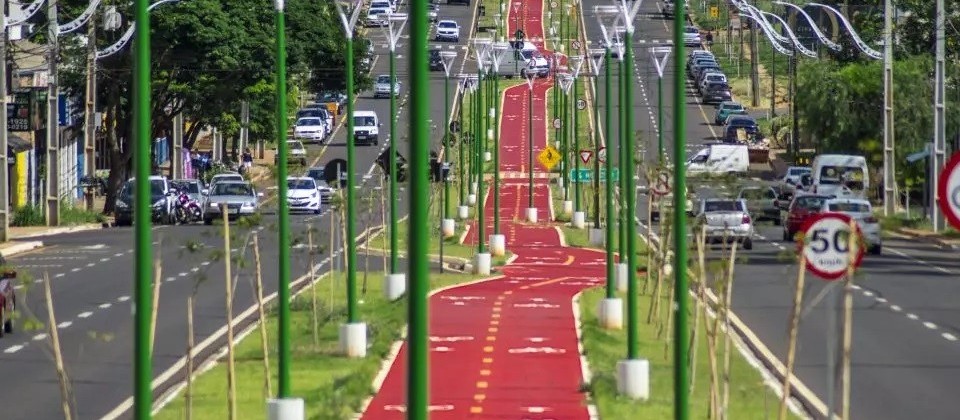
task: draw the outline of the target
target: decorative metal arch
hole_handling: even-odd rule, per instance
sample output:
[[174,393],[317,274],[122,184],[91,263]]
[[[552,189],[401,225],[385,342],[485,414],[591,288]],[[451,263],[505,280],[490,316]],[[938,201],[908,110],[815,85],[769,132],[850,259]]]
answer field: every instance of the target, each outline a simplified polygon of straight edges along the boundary
[[868,56],[875,59],[882,59],[884,54],[871,48],[864,42],[853,28],[851,24],[842,13],[830,6],[818,3],[811,2],[810,5],[824,8],[836,15],[844,25],[857,47],[862,52]]
[[837,51],[841,50],[842,47],[828,38],[820,29],[811,16],[803,10],[803,8],[795,4],[778,1],[774,1],[775,4],[786,6],[794,9],[805,18],[809,26],[811,27],[819,41],[832,50]]
[[781,17],[773,13],[761,12],[773,17],[780,22],[783,28],[787,33],[797,50],[803,54],[809,57],[813,58],[817,58],[816,52],[810,50],[803,45],[795,35],[792,30],[787,23]]
[[[760,25],[771,44],[776,50],[782,54],[789,56],[793,56],[793,52],[791,50],[787,49],[781,44],[777,40],[775,36],[762,24]],[[758,22],[762,19],[749,14],[745,14],[741,13],[739,16],[751,19]]]

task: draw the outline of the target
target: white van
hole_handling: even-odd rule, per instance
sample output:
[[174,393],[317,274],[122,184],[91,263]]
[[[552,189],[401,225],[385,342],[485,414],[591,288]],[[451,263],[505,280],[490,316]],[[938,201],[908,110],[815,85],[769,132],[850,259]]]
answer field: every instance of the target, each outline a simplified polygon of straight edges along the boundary
[[373,111],[355,111],[353,115],[354,122],[353,133],[353,139],[355,144],[378,145],[379,129],[381,125],[377,114]]
[[747,145],[742,144],[711,144],[701,150],[687,161],[687,174],[698,174],[702,173],[713,174],[720,174],[733,173],[746,174],[749,168],[749,157]]
[[865,198],[869,185],[869,179],[866,159],[862,156],[850,155],[827,154],[815,157],[812,166],[812,185],[811,192],[821,195],[834,196],[840,198]]

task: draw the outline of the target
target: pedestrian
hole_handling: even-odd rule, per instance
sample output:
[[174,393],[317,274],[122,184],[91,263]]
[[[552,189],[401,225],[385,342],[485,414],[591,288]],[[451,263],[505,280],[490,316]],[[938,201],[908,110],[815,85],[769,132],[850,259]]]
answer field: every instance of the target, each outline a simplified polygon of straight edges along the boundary
[[242,161],[243,167],[247,170],[249,170],[252,166],[253,161],[252,154],[249,148],[245,148],[245,149],[242,155]]
[[711,47],[712,47],[714,38],[713,39],[713,35],[711,31],[707,31],[706,35],[705,37],[708,48]]

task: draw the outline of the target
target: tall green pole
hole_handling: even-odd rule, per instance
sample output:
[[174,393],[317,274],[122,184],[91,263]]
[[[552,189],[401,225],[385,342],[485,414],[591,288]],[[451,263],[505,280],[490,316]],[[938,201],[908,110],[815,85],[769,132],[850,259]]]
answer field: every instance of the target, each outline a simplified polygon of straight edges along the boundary
[[276,73],[276,139],[278,146],[278,221],[278,240],[281,245],[278,249],[279,266],[278,275],[279,324],[278,329],[278,396],[283,399],[291,396],[290,362],[291,357],[290,334],[290,291],[289,287],[290,271],[289,247],[285,245],[290,243],[289,209],[287,200],[288,186],[286,182],[288,157],[287,144],[287,106],[285,19],[282,1],[278,1],[275,23],[276,37]]
[[[346,204],[347,222],[346,226],[347,256],[347,294],[348,304],[347,311],[348,323],[354,324],[360,321],[356,305],[357,296],[356,283],[356,269],[355,218],[356,214],[355,203],[355,143],[352,137],[354,129],[354,68],[353,33],[352,29],[346,33],[346,71],[347,109],[347,139],[346,143],[347,153],[347,200]],[[395,172],[395,168],[391,168],[391,172]]]
[[658,161],[662,167],[664,161],[664,153],[663,130],[664,132],[663,123],[663,89],[662,85],[663,83],[662,76],[658,76],[657,91],[658,89],[658,114],[657,118],[658,136]]
[[[449,142],[450,132],[449,128],[450,124],[449,87],[449,72],[446,73],[444,84],[444,109],[445,111],[443,123],[445,125],[443,141],[444,157],[444,165],[449,167],[450,163],[450,153]],[[445,176],[443,179],[444,185],[443,198],[444,206],[443,214],[445,219],[451,219],[449,198],[450,192],[449,177]],[[441,175],[443,171],[441,167]]]
[[683,77],[684,64],[681,58],[685,56],[683,37],[684,19],[686,6],[684,2],[677,2],[674,21],[674,43],[675,47],[674,72],[674,111],[674,179],[674,209],[678,209],[674,216],[674,261],[675,289],[683,292],[675,294],[677,309],[674,333],[674,399],[676,406],[674,410],[676,420],[686,420],[689,415],[689,380],[686,362],[677,362],[688,360],[687,352],[688,346],[688,296],[686,292],[689,288],[686,276],[687,260],[686,213],[680,210],[685,208],[686,192],[685,154],[686,144],[685,107],[681,106],[685,99],[685,81]]
[[[593,108],[593,120],[595,125],[594,130],[594,204],[594,229],[601,229],[600,202],[601,202],[600,175],[600,153],[601,149],[600,140],[600,129],[595,126],[599,124],[599,105],[595,102]],[[598,91],[599,72],[598,69],[594,69],[595,73],[593,76],[593,91],[595,96]],[[606,184],[611,182],[609,175],[606,179]],[[609,107],[607,111],[609,114]]]
[[560,98],[562,115],[561,136],[561,142],[562,158],[561,162],[562,174],[564,178],[564,201],[569,201],[570,180],[569,176],[568,156],[570,152],[568,139],[570,131],[568,127],[570,122],[569,115],[569,91],[562,93]]
[[[607,273],[606,296],[609,299],[614,298],[616,293],[615,277],[614,252],[613,240],[614,236],[614,226],[616,219],[614,212],[612,166],[612,153],[608,152],[605,163],[606,179],[605,191],[606,193],[606,216],[607,220],[606,233],[606,265]],[[605,78],[605,138],[611,143],[612,127],[612,118],[613,110],[612,106],[611,65],[610,61],[611,55],[609,46],[605,47]]]
[[[459,206],[466,206],[466,187],[468,180],[468,172],[466,164],[466,141],[468,129],[464,123],[462,116],[471,114],[468,112],[463,112],[464,103],[463,98],[467,92],[467,79],[460,79],[463,84],[460,99],[460,111],[461,117],[459,121],[460,125],[460,135],[458,147],[458,155],[459,163],[458,167],[459,195]],[[465,106],[470,106],[469,100]]]
[[152,309],[152,286],[153,281],[152,256],[152,238],[150,189],[151,93],[150,23],[148,11],[149,0],[135,0],[135,21],[138,28],[135,32],[134,95],[133,111],[135,124],[134,160],[135,178],[135,270],[136,274],[135,291],[135,379],[135,418],[139,420],[151,418],[152,402],[152,370],[150,324]]
[[[397,119],[396,104],[396,99],[394,93],[394,87],[396,74],[395,63],[395,44],[391,38],[390,42],[389,63],[389,69],[391,84],[391,89],[389,94],[390,100],[389,158],[390,171],[389,172],[390,220],[390,274],[397,274],[399,261],[398,248],[398,216],[397,205],[399,201],[398,197],[396,145],[397,141],[396,132],[396,123]],[[392,29],[390,36],[393,37]]]
[[[579,100],[578,95],[578,80],[575,78],[573,82],[573,94],[570,100],[571,104],[572,122],[572,130],[571,137],[572,147],[571,145],[575,166],[575,170],[579,179],[580,174],[579,142],[578,133],[578,124],[579,110],[577,105]],[[581,181],[583,180],[578,179],[578,181],[574,186],[575,197],[574,204],[576,213],[580,211],[580,207]]]
[[409,268],[409,299],[408,307],[409,339],[407,407],[408,419],[423,420],[428,419],[429,389],[429,352],[428,293],[430,287],[428,249],[430,223],[428,214],[430,185],[428,177],[429,166],[428,157],[430,145],[429,130],[429,116],[430,88],[428,84],[428,57],[427,34],[429,27],[427,20],[426,0],[410,2],[410,66],[409,70],[411,87],[409,124],[410,130],[409,160],[411,165],[409,194],[410,206],[410,219],[408,248]]
[[625,263],[627,243],[626,224],[630,221],[626,212],[625,200],[626,188],[626,178],[629,177],[630,171],[628,171],[627,156],[629,152],[628,141],[629,136],[626,130],[626,121],[629,117],[630,113],[626,95],[625,87],[630,81],[626,73],[628,65],[623,56],[623,51],[621,50],[619,60],[620,67],[618,92],[619,116],[620,131],[619,135],[618,156],[620,170],[623,174],[619,180],[620,193],[618,203],[618,212],[619,216],[618,225],[619,242],[618,243],[618,250],[620,258],[620,263]]
[[[621,170],[625,172],[626,188],[626,217],[624,221],[626,225],[627,245],[627,263],[628,285],[627,289],[628,313],[627,351],[628,359],[637,359],[639,355],[638,323],[638,306],[636,246],[636,224],[633,219],[635,212],[635,194],[634,177],[629,175],[634,173],[634,141],[632,136],[633,128],[632,120],[628,115],[624,124],[626,143],[624,157],[626,164]],[[624,41],[626,70],[625,75],[626,82],[624,92],[628,106],[627,110],[632,110],[632,66],[633,60],[632,47],[633,25],[628,23]]]
[[528,95],[527,105],[528,127],[527,132],[529,153],[528,154],[528,172],[529,176],[528,199],[528,208],[534,208],[534,188],[533,184],[534,180],[534,165],[533,161],[534,147],[534,135],[532,127],[532,117],[533,113],[532,102],[532,97],[534,93],[533,88],[533,82],[528,80]]
[[499,88],[499,74],[494,74],[494,95],[493,99],[495,104],[494,121],[494,206],[495,210],[494,219],[494,235],[500,235],[500,173],[499,169],[500,157],[500,132],[499,128],[501,96]]
[[485,246],[485,230],[484,193],[485,189],[484,182],[484,167],[485,161],[484,156],[487,142],[486,127],[489,122],[489,114],[485,107],[483,91],[488,88],[484,82],[483,75],[481,72],[479,80],[481,89],[477,89],[481,94],[479,98],[480,105],[480,109],[483,114],[478,122],[483,124],[479,126],[481,130],[480,142],[478,145],[478,154],[477,177],[478,181],[477,200],[478,246],[478,253],[483,253]]

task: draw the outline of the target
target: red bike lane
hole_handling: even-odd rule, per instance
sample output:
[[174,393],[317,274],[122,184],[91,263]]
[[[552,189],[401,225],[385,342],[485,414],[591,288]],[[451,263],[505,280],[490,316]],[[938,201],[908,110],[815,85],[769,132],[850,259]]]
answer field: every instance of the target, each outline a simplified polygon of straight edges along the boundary
[[[518,175],[503,178],[500,190],[501,206],[501,232],[506,236],[507,250],[516,255],[511,263],[500,268],[501,276],[440,291],[430,297],[430,416],[436,419],[492,418],[515,419],[587,419],[593,417],[581,388],[586,372],[582,362],[572,299],[584,289],[601,285],[604,281],[604,253],[562,246],[558,229],[550,223],[549,182],[538,163],[531,169],[528,163],[528,134],[534,134],[534,155],[546,146],[546,94],[553,81],[546,77],[535,82],[533,102],[533,133],[527,133],[527,85],[523,84],[506,90],[502,109],[501,136],[501,172]],[[380,388],[361,416],[365,419],[405,419],[407,358],[405,343],[386,373]],[[541,1],[527,2],[527,37],[542,48]],[[524,209],[528,207],[529,181],[526,171],[535,170],[534,205],[539,211],[539,224],[524,223]],[[488,181],[484,196],[486,233],[493,233],[492,185]],[[476,244],[476,226],[471,226],[465,239],[466,244]]]

